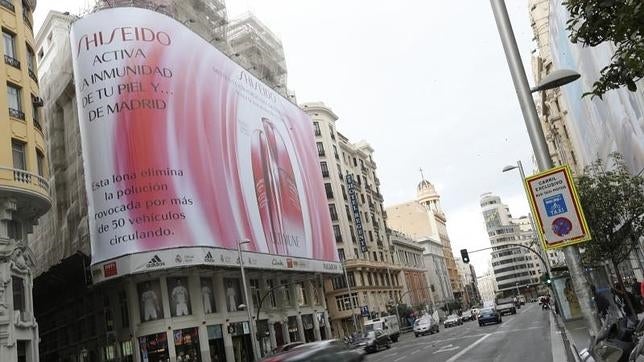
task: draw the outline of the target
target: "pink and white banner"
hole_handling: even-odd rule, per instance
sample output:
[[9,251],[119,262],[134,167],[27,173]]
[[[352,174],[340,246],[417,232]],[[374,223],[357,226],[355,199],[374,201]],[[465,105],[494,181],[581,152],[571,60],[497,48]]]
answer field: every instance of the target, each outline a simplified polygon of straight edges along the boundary
[[249,239],[248,251],[337,262],[337,254],[314,141],[311,121],[298,107],[279,95],[183,25],[164,15],[138,8],[117,8],[100,11],[74,22],[70,35],[88,196],[93,264],[131,254],[180,247],[206,247],[236,249],[238,240]]

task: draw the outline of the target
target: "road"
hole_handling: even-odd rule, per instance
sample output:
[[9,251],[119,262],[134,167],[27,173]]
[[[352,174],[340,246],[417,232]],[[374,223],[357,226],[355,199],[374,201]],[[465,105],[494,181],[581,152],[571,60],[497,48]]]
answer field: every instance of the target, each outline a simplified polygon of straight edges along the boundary
[[483,361],[506,362],[526,361],[537,362],[552,362],[550,331],[548,312],[542,311],[537,303],[529,303],[518,310],[516,315],[505,315],[501,324],[489,325],[481,327],[474,321],[465,322],[462,326],[447,328],[441,328],[438,334],[416,337],[411,333],[404,334],[398,342],[393,344],[390,349],[367,355],[366,362],[415,362],[438,361],[452,362],[459,361]]

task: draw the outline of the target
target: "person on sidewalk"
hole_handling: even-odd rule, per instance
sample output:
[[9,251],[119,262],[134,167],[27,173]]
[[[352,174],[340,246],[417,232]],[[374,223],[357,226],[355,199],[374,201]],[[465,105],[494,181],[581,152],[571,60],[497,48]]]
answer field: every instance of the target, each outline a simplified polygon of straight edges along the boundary
[[607,313],[610,306],[610,302],[607,297],[603,294],[602,293],[598,293],[595,286],[591,284],[591,290],[593,294],[593,298],[595,302],[597,310],[598,313],[601,319],[604,319]]

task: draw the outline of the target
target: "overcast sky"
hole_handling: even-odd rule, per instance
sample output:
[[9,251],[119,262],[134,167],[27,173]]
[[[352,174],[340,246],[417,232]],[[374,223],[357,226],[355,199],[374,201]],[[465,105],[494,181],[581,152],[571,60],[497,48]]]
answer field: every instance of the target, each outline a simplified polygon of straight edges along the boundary
[[[386,207],[414,199],[422,168],[426,178],[436,186],[448,219],[448,230],[456,258],[460,248],[475,249],[490,246],[479,205],[480,194],[490,192],[500,195],[515,217],[527,214],[528,208],[518,172],[501,173],[503,166],[522,160],[528,174],[532,173],[531,149],[489,3],[484,0],[439,1],[415,0],[379,1],[347,0],[227,0],[229,17],[251,10],[282,39],[286,56],[289,88],[295,91],[299,102],[324,101],[340,118],[336,127],[353,141],[366,140],[373,146]],[[508,0],[508,9],[531,84],[530,53],[534,48],[529,20],[527,0]],[[34,16],[37,30],[50,9],[75,13],[86,7],[90,0],[39,0]],[[489,251],[470,255],[478,274],[487,270]]]

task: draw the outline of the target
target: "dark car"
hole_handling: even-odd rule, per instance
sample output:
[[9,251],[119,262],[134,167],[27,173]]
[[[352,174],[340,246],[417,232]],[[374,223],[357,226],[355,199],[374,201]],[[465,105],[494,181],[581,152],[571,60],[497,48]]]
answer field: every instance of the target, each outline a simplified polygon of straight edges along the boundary
[[301,362],[313,360],[318,361],[351,362],[359,362],[364,361],[365,353],[362,349],[353,349],[348,345],[341,341],[337,340],[326,340],[322,341],[302,344],[284,352],[262,359],[261,362]]
[[390,348],[392,343],[391,338],[385,333],[379,329],[378,330],[366,332],[362,337],[357,339],[354,343],[354,347],[362,348],[368,353],[372,352],[376,352],[383,348]]
[[484,308],[480,309],[478,318],[478,322],[480,326],[482,326],[488,323],[502,323],[502,319],[500,314],[495,308],[487,307],[489,308]]
[[304,342],[291,342],[293,343],[288,343],[281,346],[276,347],[278,348],[273,349],[273,354],[277,354],[288,351],[296,347],[304,344]]

